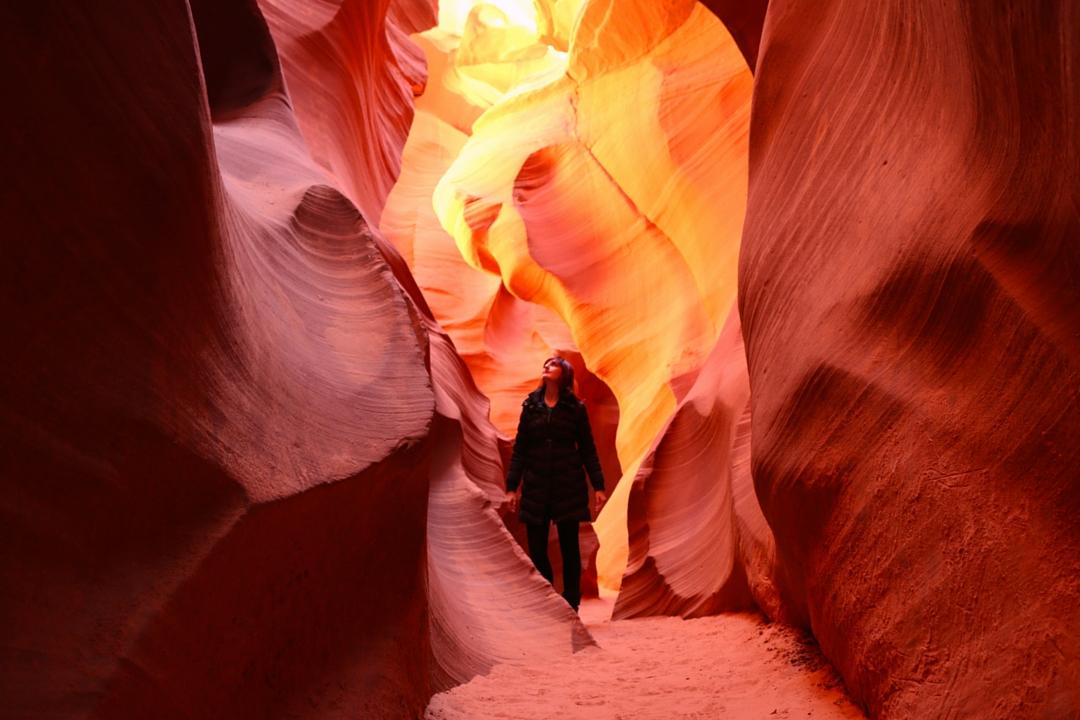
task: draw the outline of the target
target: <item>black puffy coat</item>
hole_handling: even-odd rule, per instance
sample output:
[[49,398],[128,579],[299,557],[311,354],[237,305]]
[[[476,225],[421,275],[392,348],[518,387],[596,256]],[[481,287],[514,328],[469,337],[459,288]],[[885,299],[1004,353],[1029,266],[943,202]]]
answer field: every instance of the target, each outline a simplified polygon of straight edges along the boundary
[[507,478],[507,491],[513,491],[523,483],[519,517],[525,523],[559,522],[574,519],[584,522],[590,521],[589,498],[585,472],[596,490],[604,490],[604,481],[585,406],[571,391],[563,392],[555,406],[549,410],[544,400],[544,389],[540,388],[527,396],[523,404]]

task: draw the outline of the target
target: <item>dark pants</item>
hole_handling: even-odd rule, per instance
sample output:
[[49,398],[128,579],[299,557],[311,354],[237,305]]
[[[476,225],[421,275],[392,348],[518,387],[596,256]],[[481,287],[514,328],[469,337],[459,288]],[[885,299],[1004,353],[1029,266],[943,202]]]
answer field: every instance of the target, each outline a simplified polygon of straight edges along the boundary
[[[576,611],[580,603],[580,586],[581,562],[578,538],[579,528],[579,520],[570,520],[556,524],[562,560],[563,584],[563,597]],[[541,524],[526,523],[530,558],[542,576],[553,583],[553,573],[548,554],[549,521]]]

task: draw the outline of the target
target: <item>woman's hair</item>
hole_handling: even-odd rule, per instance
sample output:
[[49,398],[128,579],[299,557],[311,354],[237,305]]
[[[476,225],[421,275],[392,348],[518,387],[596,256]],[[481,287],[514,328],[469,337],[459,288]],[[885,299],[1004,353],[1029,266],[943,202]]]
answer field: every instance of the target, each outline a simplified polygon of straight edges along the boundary
[[[572,393],[574,386],[574,371],[572,365],[565,358],[554,356],[545,360],[544,365],[549,362],[554,361],[558,363],[562,371],[559,386],[560,394]],[[537,389],[544,389],[544,383],[542,379]]]

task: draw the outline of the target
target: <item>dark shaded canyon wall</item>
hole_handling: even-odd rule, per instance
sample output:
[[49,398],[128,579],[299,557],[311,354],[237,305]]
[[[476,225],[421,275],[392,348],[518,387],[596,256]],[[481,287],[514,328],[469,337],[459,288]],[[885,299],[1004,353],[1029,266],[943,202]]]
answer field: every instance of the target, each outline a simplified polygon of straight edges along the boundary
[[[492,506],[501,467],[485,406],[449,342],[432,321],[406,267],[308,153],[284,91],[273,42],[254,2],[128,3],[106,9],[61,3],[0,11],[10,38],[0,50],[19,112],[3,113],[0,128],[13,181],[2,196],[6,223],[0,312],[12,339],[0,363],[0,484],[0,690],[6,717],[407,717],[420,715],[433,687],[464,679],[520,649],[525,633],[545,638],[534,651],[561,655],[592,641],[514,546]],[[521,613],[515,625],[470,634],[468,623],[485,610],[506,609],[509,593]],[[485,561],[469,563],[468,548],[489,547]],[[500,591],[480,594],[494,575]]]
[[740,264],[740,301],[752,391],[753,479],[780,556],[782,593],[795,618],[809,625],[852,692],[876,716],[894,718],[1068,718],[1080,715],[1080,294],[1078,109],[1080,105],[1080,7],[1074,2],[937,3],[770,0],[760,48],[751,125],[750,191]]
[[702,4],[721,19],[742,53],[751,72],[755,70],[761,38],[762,29],[769,0],[700,0]]
[[0,374],[4,442],[0,565],[3,639],[0,674],[6,717],[131,717],[354,716],[359,711],[416,714],[426,701],[427,647],[424,587],[425,438],[435,405],[418,321],[359,215],[305,160],[260,20],[235,5],[228,45],[240,64],[218,57],[210,39],[203,46],[204,68],[255,67],[236,81],[209,74],[214,110],[235,118],[211,128],[189,8],[183,2],[126,3],[119,7],[53,3],[2,10],[4,68],[18,112],[4,113],[0,128],[9,156],[1,311],[10,339]]

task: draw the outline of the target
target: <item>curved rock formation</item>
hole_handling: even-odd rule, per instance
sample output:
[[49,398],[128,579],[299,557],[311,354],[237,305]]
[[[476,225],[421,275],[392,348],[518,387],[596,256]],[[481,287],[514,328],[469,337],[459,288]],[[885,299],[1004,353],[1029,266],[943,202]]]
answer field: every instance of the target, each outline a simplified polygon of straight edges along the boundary
[[306,143],[314,159],[340,183],[342,190],[372,224],[378,224],[384,202],[398,175],[402,149],[412,121],[412,96],[422,91],[426,73],[422,55],[406,34],[430,27],[436,18],[433,3],[426,0],[257,0],[274,37],[291,100]]
[[4,9],[1,20],[13,30],[2,52],[23,111],[3,116],[4,136],[19,139],[12,169],[18,179],[5,210],[20,243],[5,243],[3,319],[20,347],[3,358],[4,460],[2,693],[7,712],[20,716],[187,717],[230,717],[298,712],[332,718],[334,707],[421,709],[427,697],[424,581],[425,439],[434,404],[418,323],[356,210],[308,164],[283,97],[264,25],[238,2],[227,12],[197,4],[195,23],[229,21],[231,61],[209,34],[201,45],[214,116],[232,117],[211,128],[188,7],[177,3],[125,3],[123,24],[115,22],[116,7]]
[[[715,18],[691,1],[663,6],[596,2],[585,4],[575,24],[564,69],[545,66],[532,72],[528,63],[542,56],[521,40],[511,55],[491,58],[489,64],[511,64],[531,82],[490,107],[472,124],[472,131],[435,191],[435,210],[470,265],[496,275],[513,296],[550,309],[566,322],[586,364],[615,393],[622,417],[616,442],[621,468],[631,474],[713,346],[734,298],[734,268],[743,204],[749,72],[733,42]],[[625,491],[617,490],[596,525],[601,537],[600,572],[604,583],[617,588],[625,563]],[[484,66],[485,75],[471,78],[495,88],[506,74]]]
[[[524,395],[536,386],[542,361],[556,353],[568,358],[575,366],[578,391],[588,407],[606,477],[615,482],[622,473],[613,447],[619,412],[610,390],[586,369],[564,323],[548,309],[515,298],[503,288],[498,277],[468,266],[452,238],[439,224],[431,202],[432,192],[460,149],[479,110],[450,77],[457,72],[456,37],[441,28],[416,36],[432,72],[423,95],[417,98],[415,118],[403,154],[401,174],[387,200],[380,225],[386,237],[402,255],[433,316],[451,339],[477,385],[490,400],[491,421],[504,437],[513,438]],[[583,539],[585,570],[582,589],[585,596],[596,596],[595,555],[597,542],[590,526],[583,526]],[[522,547],[526,547],[524,528],[504,509],[504,523]],[[495,500],[501,501],[502,477],[487,487]],[[558,553],[551,554],[558,571]],[[562,584],[556,576],[556,591]]]
[[758,606],[775,618],[782,615],[775,584],[775,555],[772,535],[757,503],[749,473],[749,385],[737,313],[733,313],[694,384],[642,462],[631,487],[628,508],[629,561],[612,617],[617,618],[662,614],[696,617]]
[[[439,27],[414,37],[425,55],[430,74],[423,93],[416,100],[416,113],[403,154],[401,174],[387,201],[379,227],[405,258],[432,311],[466,361],[479,388],[491,401],[491,419],[501,433],[511,438],[516,429],[523,396],[537,385],[542,362],[554,354],[577,355],[567,326],[550,309],[520,300],[506,291],[497,275],[477,270],[466,263],[453,238],[441,226],[432,206],[432,193],[470,135],[473,123],[499,94],[484,84],[488,91],[478,93],[476,80],[467,76],[478,67],[493,68],[481,51],[498,56],[502,46],[483,32],[482,18],[465,4],[444,3]],[[516,68],[514,59],[501,64]],[[468,23],[471,35],[462,38]]]
[[757,68],[751,136],[751,183],[740,270],[740,299],[753,399],[753,477],[783,565],[785,598],[874,717],[1070,718],[1080,711],[1080,524],[1080,448],[1078,252],[1080,17],[1073,2],[940,3],[920,8],[898,1],[831,0],[813,5],[771,0]]
[[[503,501],[502,468],[496,432],[488,419],[488,403],[478,391],[449,338],[436,321],[404,257],[379,240],[380,249],[392,266],[398,281],[407,292],[430,343],[429,364],[436,402],[436,420],[430,440],[432,452],[428,514],[427,577],[435,686],[444,688],[485,672],[496,663],[519,662],[523,656],[555,659],[592,642],[578,620],[533,569],[530,561],[516,549],[492,506]],[[313,132],[345,142],[335,133],[334,116],[309,114],[306,126]],[[413,47],[404,36],[394,34],[393,21],[403,13],[399,3],[390,7],[387,17],[389,37],[408,47]],[[393,153],[392,133],[361,138],[368,146],[383,143],[382,152]],[[372,156],[370,147],[351,148],[346,145],[335,150],[345,163],[356,152]],[[339,12],[331,27],[348,29],[352,22],[340,19],[356,9],[350,5]],[[428,20],[421,9],[419,21],[412,19],[410,29],[422,30]],[[355,77],[321,79],[323,85],[353,81]],[[342,70],[323,63],[320,73],[334,75]],[[477,549],[485,548],[482,563]],[[376,186],[374,200],[382,191]]]
[[[23,110],[0,120],[17,183],[3,198],[10,231],[21,239],[5,245],[3,319],[19,343],[2,360],[0,396],[5,438],[0,563],[3,627],[0,694],[13,715],[176,718],[300,715],[311,718],[416,716],[432,691],[530,648],[533,653],[567,654],[592,640],[515,547],[490,505],[502,473],[495,432],[459,358],[431,318],[403,259],[371,230],[354,204],[309,157],[283,87],[271,36],[253,2],[212,3],[183,3],[127,3],[117,24],[117,8],[5,8],[0,17],[13,36],[1,51]],[[488,641],[478,650],[471,622],[487,627]],[[513,627],[494,623],[511,606],[517,608]]]

